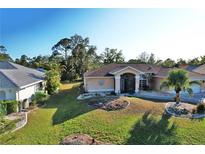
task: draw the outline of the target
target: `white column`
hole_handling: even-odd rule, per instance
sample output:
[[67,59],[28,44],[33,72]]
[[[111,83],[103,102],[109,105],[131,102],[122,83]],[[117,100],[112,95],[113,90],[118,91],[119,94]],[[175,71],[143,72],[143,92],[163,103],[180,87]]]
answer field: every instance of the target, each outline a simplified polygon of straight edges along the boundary
[[115,93],[118,94],[120,93],[120,76],[115,76]]
[[140,81],[138,80],[140,80],[140,76],[138,74],[136,75],[135,76],[135,93],[139,92],[139,85]]

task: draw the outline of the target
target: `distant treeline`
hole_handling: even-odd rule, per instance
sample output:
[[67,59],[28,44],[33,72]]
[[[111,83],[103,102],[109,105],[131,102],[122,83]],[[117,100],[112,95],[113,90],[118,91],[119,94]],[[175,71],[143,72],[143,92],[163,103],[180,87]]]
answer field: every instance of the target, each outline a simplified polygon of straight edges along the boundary
[[0,60],[4,60],[12,61],[27,67],[36,68],[42,68],[48,70],[54,69],[59,71],[61,75],[61,80],[67,80],[72,81],[83,77],[84,72],[96,69],[106,64],[113,63],[134,63],[139,64],[137,63],[151,64],[158,65],[166,67],[177,67],[188,64],[191,65],[200,65],[205,64],[205,56],[197,57],[193,59],[186,60],[181,58],[176,61],[172,59],[168,58],[166,60],[162,60],[156,57],[153,53],[149,54],[150,53],[144,52],[140,53],[136,58],[125,61],[125,58],[121,50],[116,49],[106,48],[101,54],[97,54],[97,50],[96,46],[90,44],[88,37],[84,38],[79,35],[75,35],[68,38],[64,38],[62,39],[51,47],[51,55],[40,55],[33,57],[29,57],[26,55],[22,55],[21,57],[14,60],[10,57],[8,52],[5,46],[0,45]]

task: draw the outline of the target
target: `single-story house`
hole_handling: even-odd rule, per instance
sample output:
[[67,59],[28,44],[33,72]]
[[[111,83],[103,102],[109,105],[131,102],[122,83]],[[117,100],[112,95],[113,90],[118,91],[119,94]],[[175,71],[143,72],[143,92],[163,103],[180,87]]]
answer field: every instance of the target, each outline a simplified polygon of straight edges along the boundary
[[18,109],[23,109],[28,107],[30,102],[31,102],[31,96],[36,92],[40,90],[44,90],[45,86],[44,75],[44,73],[34,69],[25,67],[11,62],[5,61],[0,61],[0,100],[16,100],[20,102],[20,108]]
[[[84,75],[84,87],[86,92],[105,92],[126,93],[133,92],[137,93],[141,90],[149,90],[147,89],[155,90],[160,90],[160,85],[163,80],[167,77],[169,72],[169,71],[174,68],[167,68],[159,66],[146,64],[108,64],[99,69],[93,71],[87,72]],[[198,93],[204,91],[205,91],[205,71],[197,72],[197,68],[195,68],[191,70],[184,68],[188,71],[188,75],[190,79],[190,81],[202,81],[203,84],[201,86],[197,84],[192,84],[191,87],[194,93]],[[166,90],[168,92],[173,92],[173,90],[167,89],[166,88],[162,90]]]

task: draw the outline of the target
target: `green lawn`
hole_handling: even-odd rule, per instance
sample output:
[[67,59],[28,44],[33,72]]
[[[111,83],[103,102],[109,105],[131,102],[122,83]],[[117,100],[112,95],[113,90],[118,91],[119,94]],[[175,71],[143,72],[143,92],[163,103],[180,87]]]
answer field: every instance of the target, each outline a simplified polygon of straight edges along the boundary
[[164,103],[148,101],[135,98],[128,98],[131,103],[127,109],[118,111],[110,111],[110,112],[98,109],[89,108],[86,103],[80,103],[75,100],[78,95],[78,89],[79,83],[74,84],[63,84],[61,87],[61,93],[51,97],[46,107],[37,110],[30,113],[28,117],[28,123],[25,127],[14,133],[8,134],[0,137],[0,144],[57,144],[67,135],[75,133],[85,133],[90,135],[98,140],[105,142],[116,144],[205,144],[205,120],[192,120],[162,116],[164,109]]

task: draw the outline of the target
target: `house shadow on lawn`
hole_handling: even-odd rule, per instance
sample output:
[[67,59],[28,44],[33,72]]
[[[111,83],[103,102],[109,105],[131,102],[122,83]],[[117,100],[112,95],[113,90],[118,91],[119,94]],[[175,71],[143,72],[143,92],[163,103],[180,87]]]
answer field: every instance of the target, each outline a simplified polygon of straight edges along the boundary
[[160,120],[156,120],[153,116],[150,111],[146,112],[145,112],[141,119],[135,124],[134,128],[130,131],[131,137],[128,139],[126,144],[133,145],[133,144],[140,145],[164,145],[179,144],[176,136],[176,132],[177,128],[176,124],[172,123],[169,122],[169,120],[170,116],[163,114]]
[[68,89],[62,90],[57,94],[54,95],[49,98],[47,105],[43,108],[56,108],[56,112],[53,114],[52,119],[52,123],[53,125],[60,124],[66,121],[74,118],[81,115],[86,113],[92,111],[93,109],[89,107],[86,103],[82,103],[78,102],[76,98],[79,94],[79,87],[78,85],[74,85],[72,88]]

